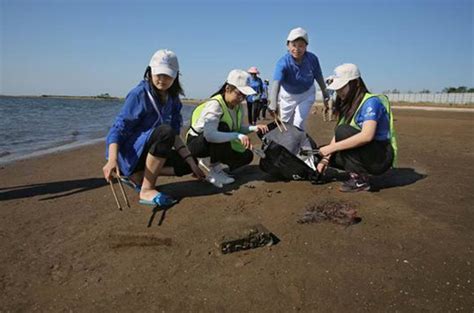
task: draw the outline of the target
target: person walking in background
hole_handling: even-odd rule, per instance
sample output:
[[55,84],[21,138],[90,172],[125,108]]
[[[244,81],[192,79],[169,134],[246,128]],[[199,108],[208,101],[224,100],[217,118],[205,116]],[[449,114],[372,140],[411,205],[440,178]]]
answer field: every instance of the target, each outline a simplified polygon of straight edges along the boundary
[[108,161],[103,168],[104,177],[109,182],[114,172],[131,185],[132,182],[139,190],[140,204],[167,207],[177,202],[172,197],[156,190],[156,182],[159,175],[172,175],[181,176],[192,172],[197,178],[204,179],[205,175],[198,166],[179,135],[182,124],[181,110],[182,106],[179,96],[183,91],[179,81],[179,66],[176,54],[168,50],[158,50],[153,56],[145,72],[143,80],[133,89],[128,93],[123,106],[108,134],[106,140],[106,157]]
[[383,95],[371,94],[367,89],[357,66],[353,64],[342,64],[334,69],[334,76],[330,77],[328,89],[335,90],[337,94],[335,105],[335,109],[338,116],[338,123],[335,131],[335,135],[329,145],[320,148],[321,160],[317,166],[318,172],[323,173],[328,165],[334,167],[342,169],[350,173],[350,179],[343,183],[339,191],[347,192],[366,191],[370,189],[369,175],[380,175],[396,164],[397,156],[397,144],[395,131],[393,123],[393,116],[388,98]]
[[258,76],[259,72],[257,68],[254,66],[249,68],[247,72],[250,74],[248,85],[255,91],[255,94],[247,96],[247,100],[248,118],[249,125],[256,125],[257,120],[259,119],[259,115],[261,107],[261,98],[263,91],[263,84],[262,80]]
[[307,31],[299,27],[291,30],[287,38],[287,45],[288,51],[277,63],[274,73],[270,96],[270,103],[268,109],[273,117],[276,113],[285,122],[290,123],[303,130],[308,115],[315,100],[315,91],[314,80],[318,82],[322,92],[324,105],[327,106],[328,97],[325,83],[317,56],[306,50],[309,42]]
[[[327,92],[329,99],[327,102],[327,107],[324,103],[322,111],[323,117],[323,121],[333,121],[334,113],[334,104],[336,96],[336,92],[333,90],[328,90]],[[325,81],[328,86],[331,80],[331,79]]]
[[268,99],[269,93],[268,95],[269,89],[269,81],[265,79],[263,82],[263,88],[261,100],[261,113],[262,119],[265,119],[266,117],[266,113],[268,106]]
[[[247,97],[256,93],[248,84],[249,80],[249,74],[242,70],[235,69],[229,73],[226,81],[218,91],[212,95],[211,99],[200,104],[192,113],[190,129],[187,134],[187,144],[193,156],[200,159],[199,163],[210,171],[206,179],[216,186],[221,187],[225,184],[231,184],[236,180],[223,171],[225,163],[231,171],[250,163],[253,159],[252,146],[247,133],[259,131],[265,134],[268,130],[267,125],[243,126],[242,121],[243,114],[242,103]],[[209,156],[210,162],[205,161]]]

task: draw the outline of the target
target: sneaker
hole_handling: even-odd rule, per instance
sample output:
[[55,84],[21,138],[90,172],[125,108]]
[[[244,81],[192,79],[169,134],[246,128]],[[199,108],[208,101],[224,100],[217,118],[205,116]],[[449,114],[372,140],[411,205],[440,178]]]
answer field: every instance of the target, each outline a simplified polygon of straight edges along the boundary
[[224,172],[220,166],[220,163],[219,165],[212,167],[210,173],[209,171],[209,175],[213,174],[213,176],[217,176],[219,181],[223,184],[230,184],[236,181],[235,180],[235,179]]
[[218,188],[222,188],[223,187],[223,183],[221,182],[221,178],[216,172],[211,170],[206,177],[206,181],[210,182],[212,184]]
[[351,192],[368,191],[370,190],[370,186],[368,178],[358,175],[354,173],[351,173],[350,176],[351,176],[349,180],[345,181],[342,185],[339,190],[342,192]]

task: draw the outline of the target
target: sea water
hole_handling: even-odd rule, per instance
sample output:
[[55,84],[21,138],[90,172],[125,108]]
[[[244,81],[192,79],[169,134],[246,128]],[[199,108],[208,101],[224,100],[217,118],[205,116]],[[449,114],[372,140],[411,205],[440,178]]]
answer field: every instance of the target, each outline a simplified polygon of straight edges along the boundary
[[[16,160],[103,141],[116,116],[122,107],[124,100],[79,99],[43,97],[16,97],[0,96],[0,164],[6,163]],[[193,107],[185,104],[182,111],[184,125],[189,125],[189,120]]]

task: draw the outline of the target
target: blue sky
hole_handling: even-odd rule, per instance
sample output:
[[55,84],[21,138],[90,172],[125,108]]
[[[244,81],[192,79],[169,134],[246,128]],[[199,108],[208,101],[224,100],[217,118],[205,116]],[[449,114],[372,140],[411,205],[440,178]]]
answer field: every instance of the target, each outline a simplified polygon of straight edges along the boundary
[[116,96],[123,96],[139,82],[152,54],[158,49],[167,48],[176,52],[180,62],[182,83],[187,97],[203,98],[208,96],[222,84],[231,69],[258,66],[262,78],[271,79],[276,62],[286,51],[286,37],[290,29],[300,26],[308,30],[310,43],[308,49],[318,56],[325,76],[330,75],[336,65],[347,62],[357,63],[370,90],[376,92],[395,88],[404,91],[417,91],[428,89],[434,92],[449,86],[463,86],[474,87],[473,60],[473,14],[473,0],[323,1],[238,1],[171,1],[117,0],[113,1],[65,0],[0,0],[0,94],[25,95],[57,94],[74,95],[95,95],[106,92]]

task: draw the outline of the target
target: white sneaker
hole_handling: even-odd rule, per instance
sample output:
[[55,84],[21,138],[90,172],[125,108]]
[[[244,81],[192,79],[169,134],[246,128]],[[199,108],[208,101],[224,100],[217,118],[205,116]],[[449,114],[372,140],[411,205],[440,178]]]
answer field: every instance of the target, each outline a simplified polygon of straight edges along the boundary
[[223,188],[223,184],[221,181],[221,177],[216,173],[211,170],[206,177],[206,181],[210,182],[210,183],[219,188]]
[[[205,157],[207,158],[199,158],[198,160],[198,164],[205,169],[205,170],[210,171],[211,166],[210,157]],[[222,170],[230,169],[228,168],[230,167],[226,164],[218,163],[215,167],[219,168]]]
[[234,178],[229,176],[222,170],[220,166],[214,166],[216,167],[212,167],[210,172],[209,173],[210,176],[212,172],[212,176],[216,177],[217,176],[219,181],[223,184],[230,184],[234,182],[235,182],[235,180]]

